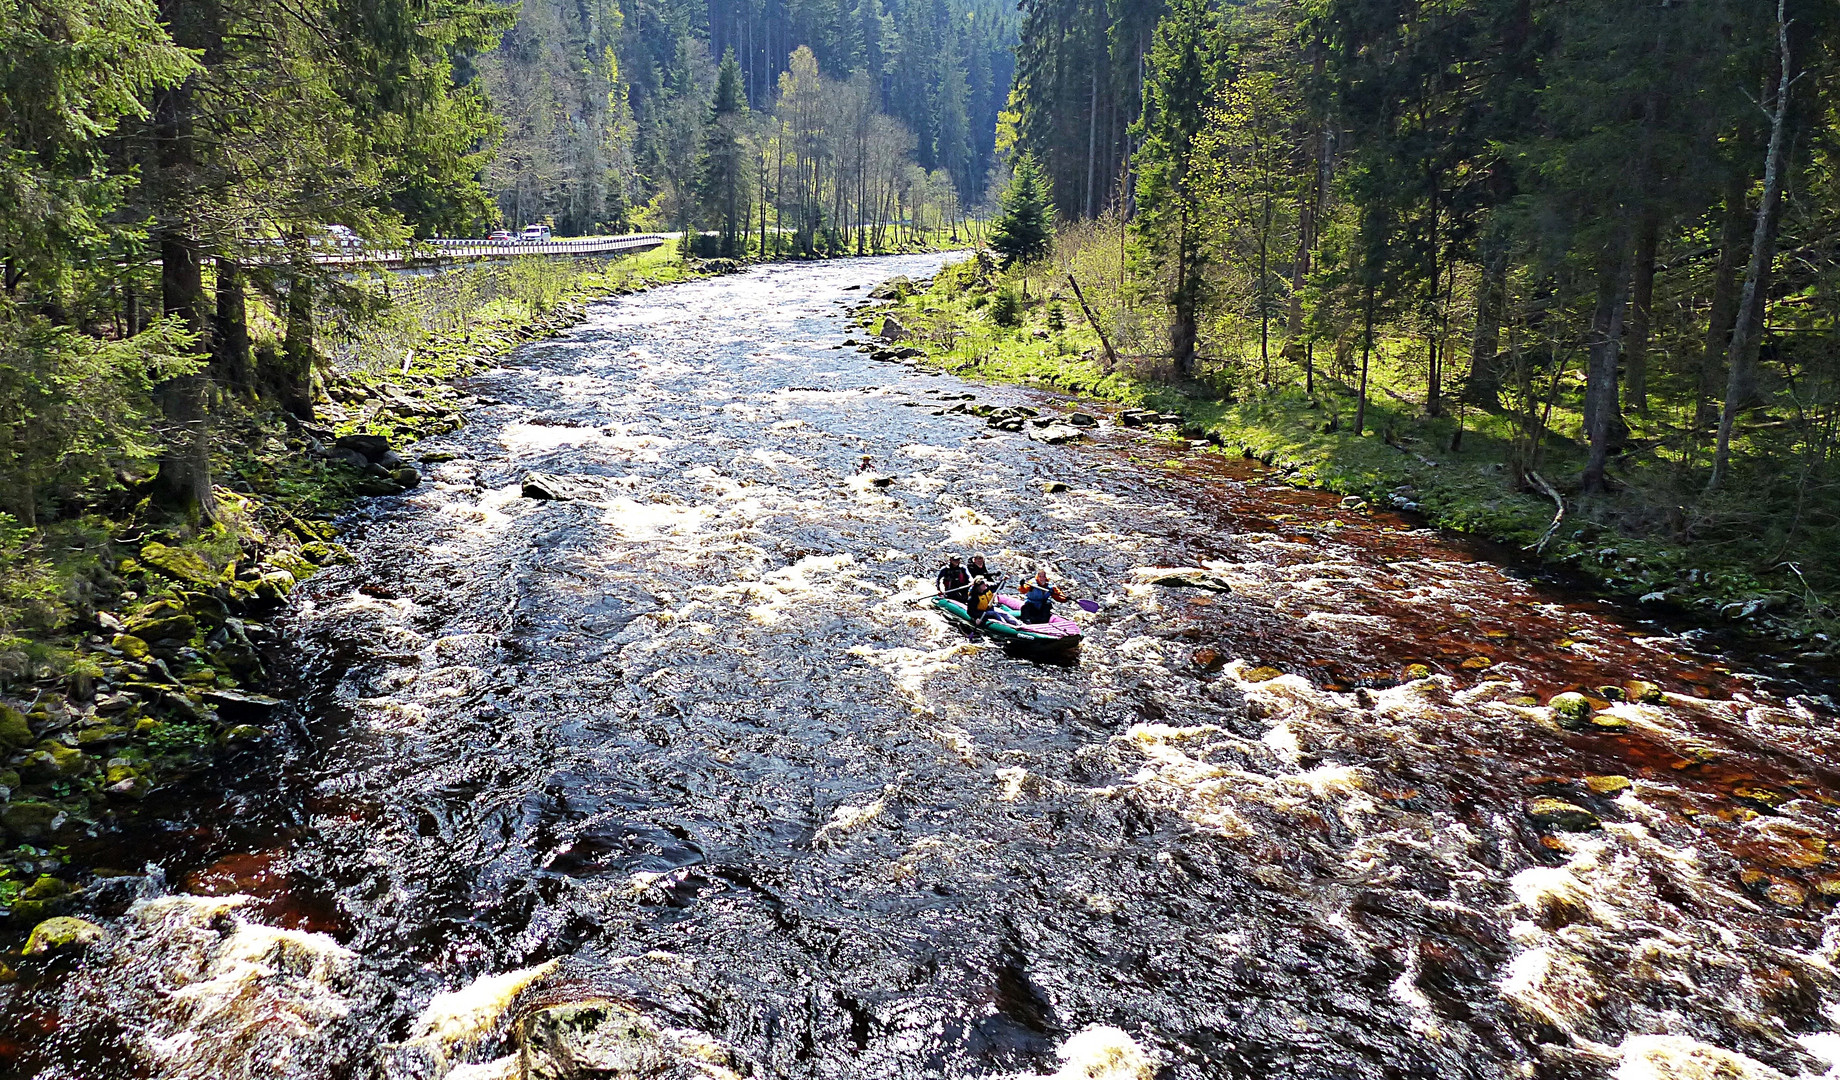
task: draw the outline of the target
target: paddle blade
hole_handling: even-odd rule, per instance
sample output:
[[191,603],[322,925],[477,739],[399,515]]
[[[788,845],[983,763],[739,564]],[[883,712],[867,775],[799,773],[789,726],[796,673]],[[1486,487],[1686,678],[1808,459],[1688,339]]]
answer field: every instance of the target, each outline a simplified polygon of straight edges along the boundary
[[1089,599],[1080,599],[1073,602],[1081,609],[1090,613],[1097,613],[1100,609],[1100,605],[1096,601]]

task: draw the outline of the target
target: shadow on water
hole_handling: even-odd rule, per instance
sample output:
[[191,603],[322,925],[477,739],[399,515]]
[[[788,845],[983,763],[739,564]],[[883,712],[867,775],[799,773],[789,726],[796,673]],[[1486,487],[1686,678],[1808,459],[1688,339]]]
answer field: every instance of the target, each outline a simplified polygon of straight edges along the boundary
[[[1814,1072],[1836,987],[1824,933],[1839,886],[1832,698],[1696,632],[1674,630],[1521,573],[1398,515],[1347,508],[1233,457],[1106,423],[1086,445],[1048,447],[945,409],[964,395],[1053,408],[1051,395],[961,383],[838,349],[845,288],[870,276],[928,273],[934,258],[763,269],[601,304],[574,334],[522,350],[474,389],[499,403],[425,449],[453,454],[413,496],[375,502],[349,523],[360,563],[313,580],[285,624],[303,727],[313,735],[212,808],[136,841],[164,871],[81,971],[13,991],[12,1032],[51,1076],[257,1075],[444,1075],[407,1062],[436,995],[557,960],[500,1003],[514,1013],[603,998],[727,1046],[754,1076],[1033,1076],[1107,1059],[1118,1077],[1663,1077],[1671,1055]],[[978,641],[916,605],[945,551],[982,550],[1004,575],[1046,564],[1100,600],[1077,663],[1039,664]],[[443,1068],[509,1052],[505,1026],[443,1048]],[[583,497],[549,502],[520,497],[526,471],[564,475]],[[1569,718],[1544,704],[1559,691],[1583,691],[1587,710]],[[261,979],[223,959],[238,948],[269,966]],[[175,1010],[173,970],[197,986]]]

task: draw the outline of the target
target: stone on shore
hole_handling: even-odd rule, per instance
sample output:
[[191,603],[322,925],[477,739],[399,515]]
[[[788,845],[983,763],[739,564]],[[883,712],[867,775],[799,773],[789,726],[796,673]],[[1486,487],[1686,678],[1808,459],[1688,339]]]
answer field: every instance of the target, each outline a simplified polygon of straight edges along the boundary
[[354,452],[362,456],[368,464],[380,461],[390,449],[387,437],[371,434],[353,434],[339,437],[333,445],[338,449]]

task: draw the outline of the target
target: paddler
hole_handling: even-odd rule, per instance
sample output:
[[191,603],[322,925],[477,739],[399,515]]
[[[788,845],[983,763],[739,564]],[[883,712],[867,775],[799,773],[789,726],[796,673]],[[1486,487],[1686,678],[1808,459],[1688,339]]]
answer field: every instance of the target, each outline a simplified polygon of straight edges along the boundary
[[1022,595],[1023,603],[1019,613],[1020,621],[1025,624],[1045,624],[1051,620],[1053,601],[1068,602],[1070,598],[1057,586],[1052,584],[1046,568],[1039,569],[1034,578],[1021,580],[1018,587]]
[[997,574],[987,566],[982,554],[975,554],[970,558],[967,570],[971,580],[968,595],[967,612],[974,626],[980,625],[990,613],[995,603]]
[[971,582],[971,577],[962,564],[962,557],[958,555],[951,555],[948,561],[948,565],[940,569],[936,575],[936,590],[939,595],[964,603],[968,600],[966,595]]

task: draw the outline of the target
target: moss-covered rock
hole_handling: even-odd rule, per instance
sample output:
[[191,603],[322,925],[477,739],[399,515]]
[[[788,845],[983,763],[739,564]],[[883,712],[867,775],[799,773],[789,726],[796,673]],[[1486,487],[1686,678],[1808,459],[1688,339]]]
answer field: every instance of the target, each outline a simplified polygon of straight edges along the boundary
[[1554,696],[1546,703],[1554,712],[1560,723],[1568,727],[1581,728],[1588,724],[1593,710],[1589,699],[1577,692],[1566,692]]
[[269,554],[263,561],[267,566],[290,573],[296,581],[308,579],[317,569],[316,565],[300,554],[286,550],[277,550]]
[[146,642],[165,640],[188,641],[197,632],[197,622],[191,615],[162,613],[157,616],[132,620],[127,625],[127,633]]
[[23,763],[23,771],[28,778],[49,781],[79,777],[95,771],[95,763],[79,750],[54,741],[47,740],[38,744],[37,748],[27,755]]
[[1585,831],[1601,827],[1598,818],[1588,810],[1562,799],[1551,797],[1540,797],[1529,801],[1526,807],[1527,816],[1538,825],[1563,831]]
[[261,740],[267,733],[265,729],[256,725],[248,724],[238,724],[224,731],[220,738],[220,742],[227,747],[232,746],[244,745]]
[[31,746],[35,743],[36,738],[24,714],[9,706],[0,703],[0,745],[15,749]]
[[1620,775],[1592,775],[1585,778],[1586,785],[1593,793],[1601,795],[1610,795],[1619,793],[1632,787],[1632,782],[1628,777]]
[[27,956],[40,956],[68,950],[84,948],[102,940],[107,936],[103,928],[87,920],[69,916],[60,916],[45,920],[33,928],[22,951]]
[[208,589],[220,582],[222,575],[209,564],[199,553],[187,549],[171,547],[157,542],[150,542],[142,547],[139,561],[178,581]]
[[52,823],[61,811],[56,805],[39,800],[26,799],[12,802],[0,810],[0,827],[4,827],[9,837],[21,840],[41,840],[50,833]]
[[20,894],[22,899],[38,901],[48,901],[62,897],[71,892],[70,886],[61,879],[51,875],[41,875]]
[[115,635],[111,642],[111,647],[119,652],[128,659],[143,663],[150,657],[149,648],[146,641],[134,635],[123,633]]
[[1638,703],[1658,703],[1664,700],[1664,695],[1655,683],[1637,679],[1626,682],[1622,687],[1626,701]]

